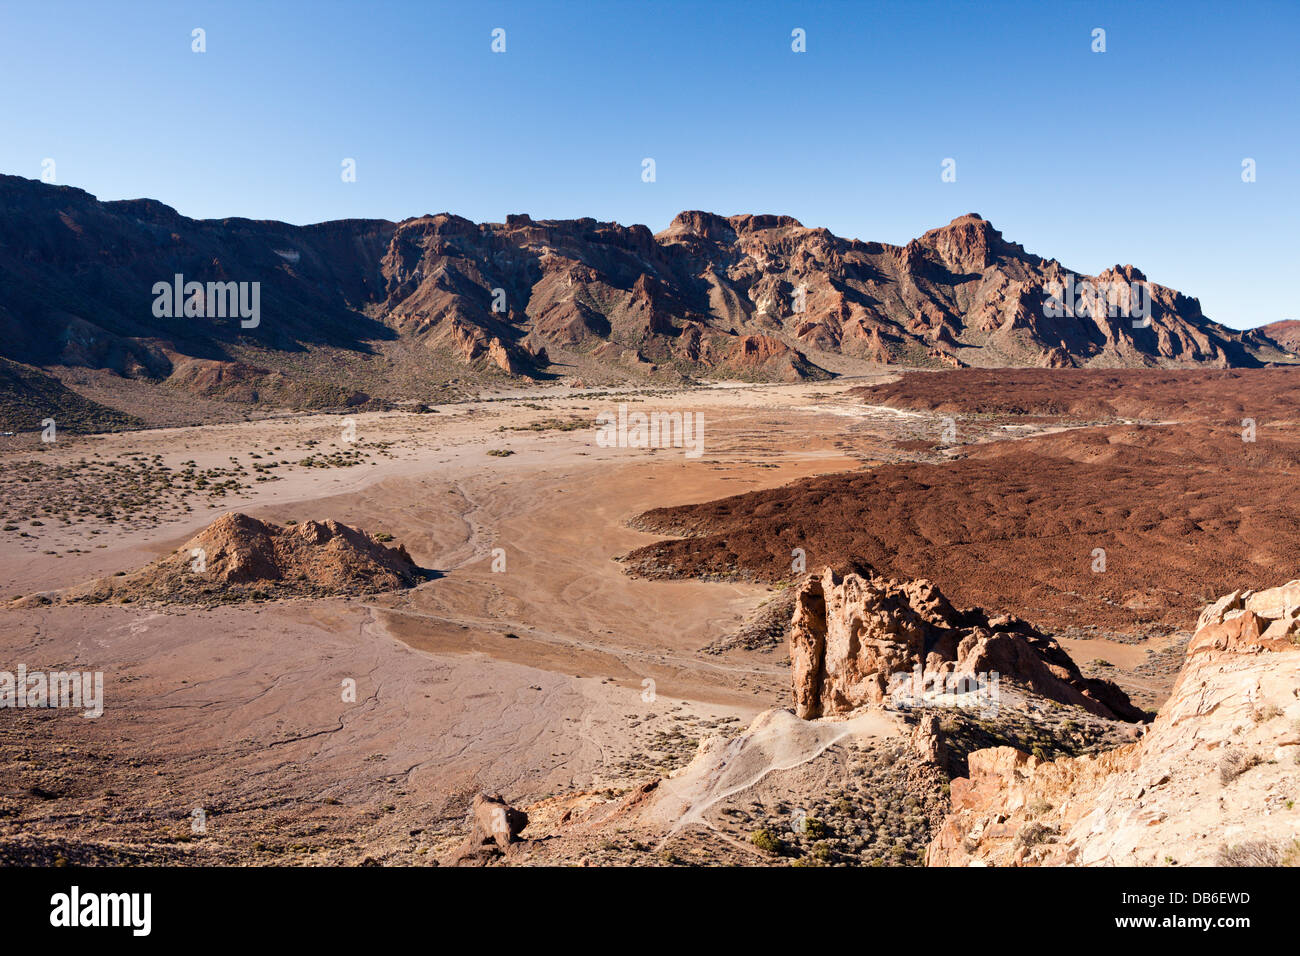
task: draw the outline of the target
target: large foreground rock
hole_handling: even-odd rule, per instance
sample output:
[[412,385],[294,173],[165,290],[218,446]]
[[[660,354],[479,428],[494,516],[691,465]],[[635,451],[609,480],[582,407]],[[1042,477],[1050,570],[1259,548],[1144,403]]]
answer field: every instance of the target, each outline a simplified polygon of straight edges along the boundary
[[1008,746],[977,751],[969,756],[970,777],[951,781],[952,811],[928,851],[930,865],[1208,865],[1300,862],[1300,812],[1295,803],[1300,790],[1300,581],[1261,592],[1234,592],[1204,610],[1171,697],[1140,741],[1094,757],[1063,758],[1047,763]]
[[511,806],[498,794],[480,793],[473,798],[470,811],[471,831],[464,843],[456,850],[447,861],[449,865],[464,866],[485,865],[498,859],[520,840],[519,834],[528,826],[529,820],[528,814]]
[[882,703],[901,676],[919,671],[925,681],[965,675],[980,679],[993,673],[1022,684],[1043,697],[1082,707],[1102,717],[1138,721],[1144,716],[1118,687],[1107,681],[1085,678],[1058,643],[1012,615],[989,616],[979,608],[956,610],[933,584],[924,580],[901,582],[871,574],[839,573],[828,567],[820,577],[810,576],[797,596],[790,634],[793,694],[797,715],[806,719],[849,712],[861,706]]

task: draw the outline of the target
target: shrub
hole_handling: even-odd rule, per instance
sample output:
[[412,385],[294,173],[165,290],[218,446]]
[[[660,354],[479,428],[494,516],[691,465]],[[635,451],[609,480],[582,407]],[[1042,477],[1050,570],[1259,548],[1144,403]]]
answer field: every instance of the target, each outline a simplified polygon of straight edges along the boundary
[[819,839],[827,835],[828,831],[827,825],[822,821],[812,817],[807,817],[803,822],[803,833],[808,836],[814,839]]
[[1231,846],[1223,845],[1218,850],[1218,865],[1227,867],[1294,866],[1300,863],[1300,840],[1293,840],[1289,845],[1279,840],[1266,840],[1260,839]]
[[1262,762],[1262,758],[1257,754],[1248,754],[1240,750],[1231,750],[1225,754],[1220,763],[1219,770],[1219,777],[1222,785],[1226,785],[1250,769]]
[[1028,848],[1045,842],[1049,836],[1054,835],[1056,831],[1052,828],[1035,822],[1026,824],[1017,835],[1017,841]]
[[779,853],[781,849],[781,841],[774,836],[768,829],[757,829],[751,835],[750,840],[753,845],[763,852],[775,855]]

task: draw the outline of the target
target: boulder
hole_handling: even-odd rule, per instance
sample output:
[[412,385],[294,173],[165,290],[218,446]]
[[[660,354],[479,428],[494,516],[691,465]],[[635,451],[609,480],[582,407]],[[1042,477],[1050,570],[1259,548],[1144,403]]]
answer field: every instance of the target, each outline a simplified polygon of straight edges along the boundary
[[519,833],[528,825],[528,814],[512,807],[498,794],[481,793],[474,798],[471,809],[472,825],[470,841],[476,845],[492,843],[503,849],[517,840]]
[[911,744],[916,753],[924,760],[943,769],[947,764],[947,749],[942,734],[940,721],[937,715],[932,713],[924,713],[920,718],[911,735]]
[[529,821],[528,814],[511,806],[498,794],[480,793],[473,798],[469,814],[471,826],[470,834],[462,845],[455,851],[447,862],[451,865],[463,866],[485,865],[508,851],[512,845],[521,842],[519,835],[527,826]]

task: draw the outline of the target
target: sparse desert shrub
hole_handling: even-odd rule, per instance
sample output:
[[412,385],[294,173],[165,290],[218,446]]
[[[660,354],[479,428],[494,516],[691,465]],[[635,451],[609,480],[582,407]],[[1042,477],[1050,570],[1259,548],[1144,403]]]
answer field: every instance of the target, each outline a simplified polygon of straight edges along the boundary
[[1219,777],[1222,785],[1226,785],[1247,771],[1262,762],[1262,757],[1255,753],[1248,754],[1241,750],[1230,750],[1223,757],[1219,766]]
[[1281,840],[1269,840],[1261,839],[1230,846],[1225,844],[1218,849],[1218,865],[1227,867],[1290,866],[1300,865],[1300,840],[1293,840],[1289,844]]
[[780,852],[781,846],[781,841],[777,838],[767,829],[763,828],[753,831],[749,841],[761,851],[772,855],[776,855]]
[[1038,817],[1051,810],[1051,806],[1046,800],[1039,798],[1029,805],[1027,808],[1028,813],[1034,817]]
[[1036,822],[1026,823],[1017,834],[1017,842],[1027,847],[1031,847],[1046,842],[1048,837],[1056,834],[1054,828]]
[[1269,704],[1255,709],[1252,715],[1255,723],[1262,723],[1284,715],[1282,709],[1273,704]]
[[828,826],[822,821],[812,817],[807,817],[803,822],[803,833],[813,839],[820,839],[828,834]]

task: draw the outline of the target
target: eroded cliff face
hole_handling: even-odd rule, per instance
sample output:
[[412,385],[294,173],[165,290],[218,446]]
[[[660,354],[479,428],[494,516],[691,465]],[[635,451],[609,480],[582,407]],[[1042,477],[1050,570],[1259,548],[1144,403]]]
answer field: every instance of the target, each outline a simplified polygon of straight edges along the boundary
[[969,756],[970,777],[951,781],[952,811],[928,850],[929,865],[1209,865],[1300,863],[1300,662],[1300,580],[1261,592],[1233,592],[1204,610],[1171,697],[1140,741],[1094,757],[1063,758],[1047,763],[1008,746],[977,751]]
[[999,680],[1010,680],[1045,698],[1081,707],[1101,717],[1138,721],[1144,716],[1112,682],[1084,677],[1059,643],[1012,615],[989,616],[980,608],[955,609],[933,583],[923,580],[900,582],[873,574],[839,573],[828,567],[821,576],[810,576],[797,595],[790,633],[793,696],[797,715],[806,719],[845,713],[863,706],[880,705],[908,675],[919,674],[924,685],[951,684],[952,677],[969,676],[973,688],[996,672]]
[[[241,219],[191,220],[155,200],[102,202],[81,190],[0,175],[0,243],[10,252],[0,263],[0,356],[31,366],[82,366],[147,380],[166,379],[189,359],[231,363],[231,373],[258,378],[257,396],[276,384],[284,399],[302,405],[294,388],[262,378],[301,374],[290,357],[306,349],[322,351],[321,369],[349,353],[384,354],[379,372],[397,372],[443,358],[450,369],[502,376],[545,374],[554,354],[566,365],[592,356],[600,368],[679,380],[685,373],[789,381],[827,378],[821,358],[925,366],[1256,366],[1265,361],[1295,361],[1280,335],[1242,335],[1205,317],[1196,299],[1150,282],[1132,266],[1117,266],[1094,277],[1076,276],[1056,261],[1027,252],[976,214],[965,215],[902,246],[844,238],[784,216],[682,212],[663,232],[591,219],[535,220],[525,214],[482,225],[445,212],[401,221],[347,220],[304,226]],[[185,323],[152,314],[150,288],[181,273],[189,282],[258,282],[262,314],[254,328],[229,315]],[[1137,283],[1150,293],[1150,323],[1135,328],[1131,316],[1093,307],[1080,311],[1065,288],[1129,290]],[[401,392],[384,374],[355,371],[349,388],[376,395]],[[183,374],[172,383],[195,390],[205,383]],[[250,392],[216,389],[214,396],[246,400]],[[1053,308],[1069,297],[1069,313]]]

